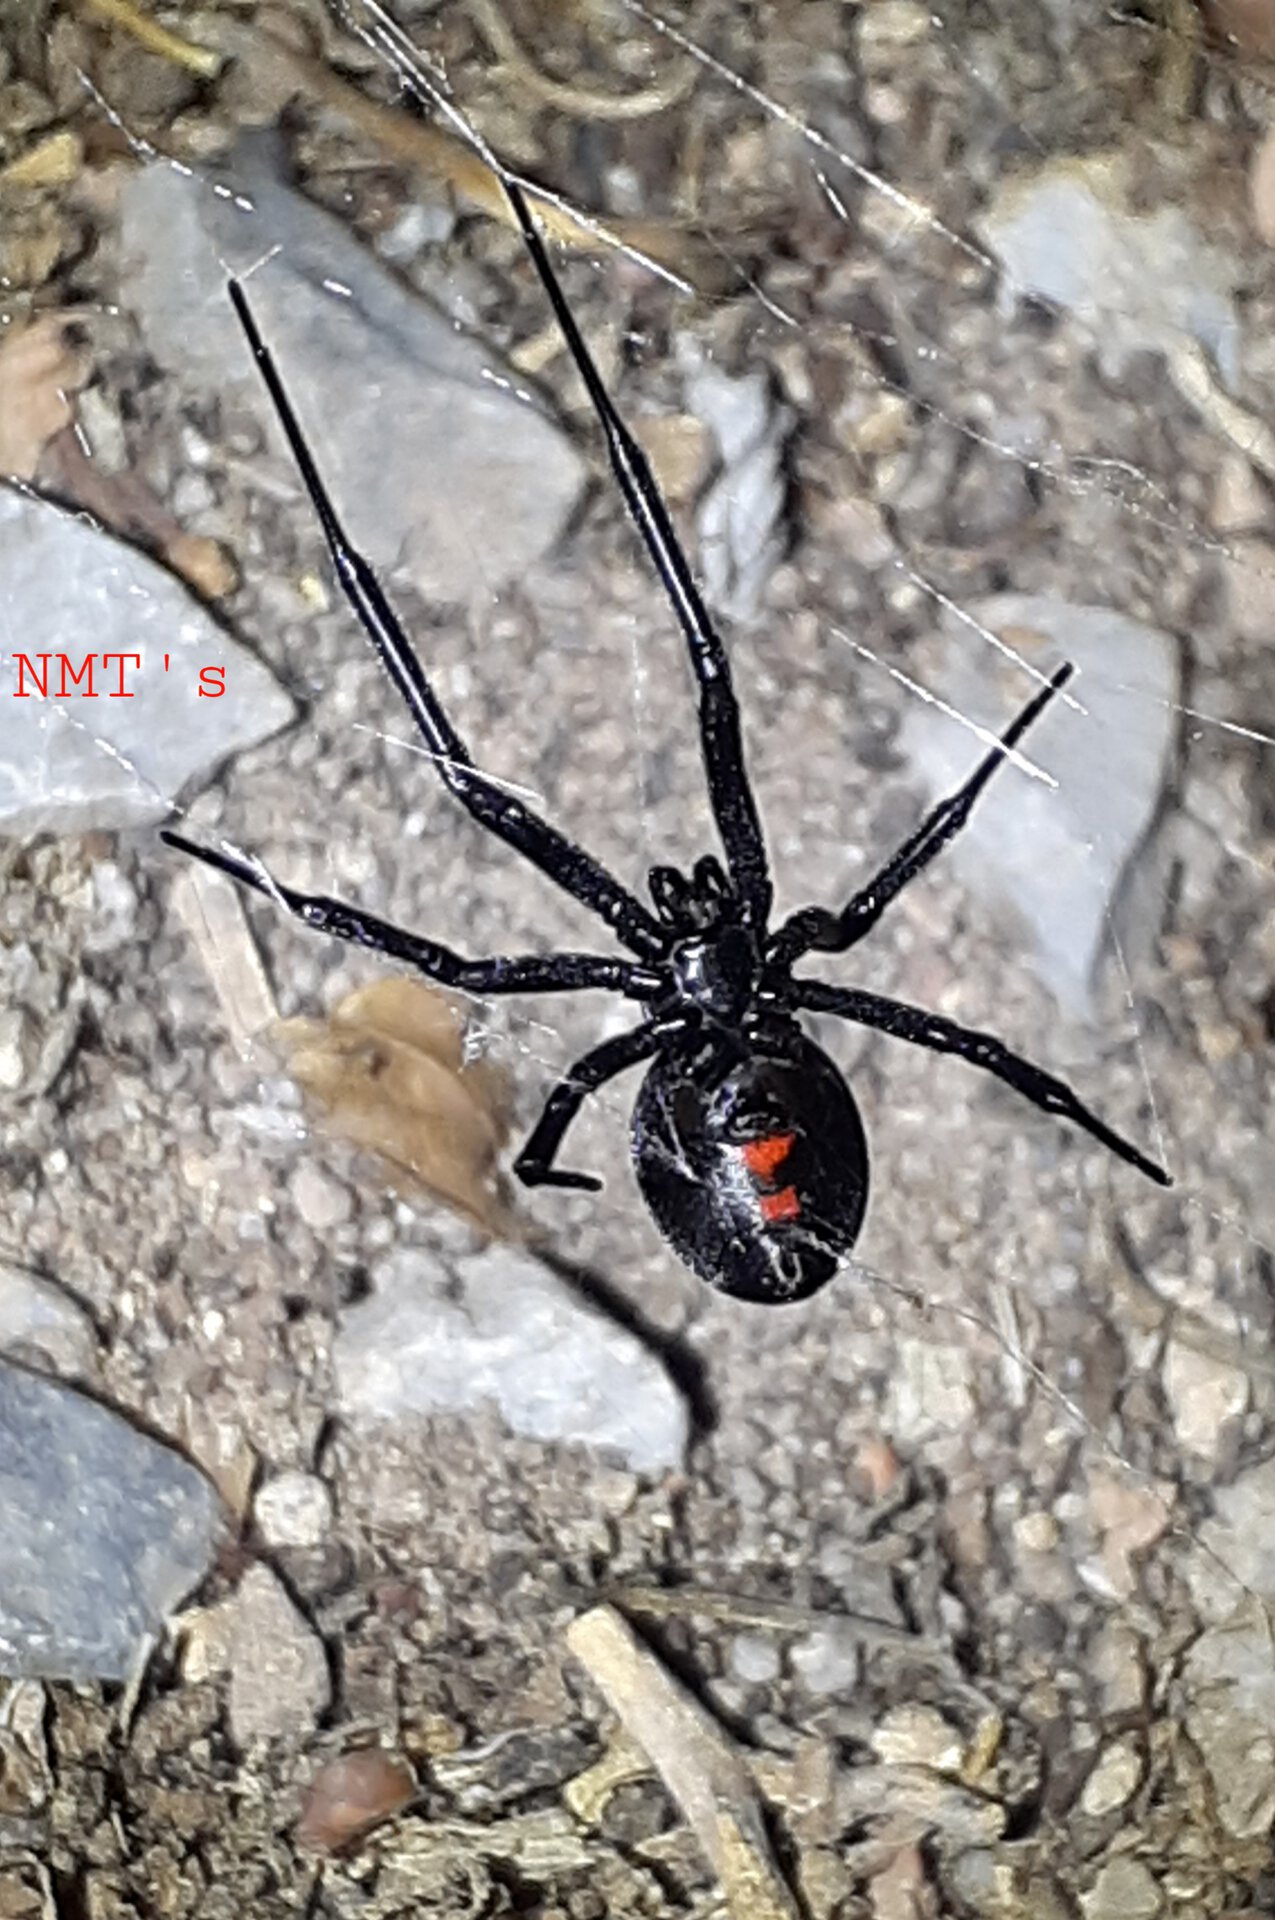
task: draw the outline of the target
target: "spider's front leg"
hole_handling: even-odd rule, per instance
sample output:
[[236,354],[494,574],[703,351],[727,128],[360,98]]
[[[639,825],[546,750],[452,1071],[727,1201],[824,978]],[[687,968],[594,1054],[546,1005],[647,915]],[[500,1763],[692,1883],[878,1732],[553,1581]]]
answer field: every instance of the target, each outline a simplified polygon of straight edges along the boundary
[[964,827],[980,794],[1013,749],[1075,672],[1069,662],[1057,670],[1049,681],[1024,707],[961,788],[938,803],[874,878],[858,891],[839,913],[816,907],[802,909],[779,928],[769,942],[767,957],[773,969],[787,968],[808,951],[843,952],[859,942],[872,929],[895,897],[939,854]]
[[1065,1083],[1013,1052],[995,1036],[963,1027],[939,1015],[871,993],[808,980],[794,980],[790,1005],[807,1011],[829,1013],[941,1053],[950,1053],[993,1074],[1041,1109],[1080,1126],[1112,1152],[1161,1186],[1173,1185],[1169,1173],[1097,1118]]
[[304,893],[272,878],[261,868],[221,850],[200,845],[171,830],[162,830],[163,841],[271,899],[309,927],[408,964],[440,985],[476,995],[597,989],[614,991],[639,1000],[648,998],[661,986],[662,974],[635,962],[571,952],[472,959],[331,896]]
[[528,1187],[543,1185],[591,1191],[600,1191],[603,1182],[595,1176],[558,1169],[552,1166],[566,1133],[586,1098],[621,1072],[657,1054],[666,1041],[686,1029],[686,1016],[672,1015],[649,1022],[600,1044],[576,1062],[551,1091],[537,1124],[514,1164],[514,1173]]

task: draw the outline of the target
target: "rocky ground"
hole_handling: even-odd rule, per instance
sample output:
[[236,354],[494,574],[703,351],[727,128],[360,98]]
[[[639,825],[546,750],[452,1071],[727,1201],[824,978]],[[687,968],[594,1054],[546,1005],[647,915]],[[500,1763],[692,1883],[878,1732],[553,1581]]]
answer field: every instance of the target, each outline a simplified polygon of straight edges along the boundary
[[[644,1214],[627,1162],[628,1080],[591,1102],[571,1140],[602,1194],[511,1193],[496,1171],[570,1061],[624,1021],[597,995],[446,1009],[397,990],[346,1000],[385,969],[188,869],[154,831],[179,803],[194,837],[252,850],[281,882],[338,893],[473,953],[593,944],[591,923],[450,803],[332,585],[318,533],[223,305],[226,270],[239,272],[358,537],[374,552],[474,753],[635,886],[652,861],[689,862],[711,843],[687,676],[538,286],[454,125],[407,102],[375,14],[302,5],[0,9],[0,466],[19,477],[0,517],[0,1186],[0,1687],[0,1914],[716,1916],[1235,1916],[1269,1911],[1275,1757],[1272,1403],[1272,590],[1275,550],[1268,49],[1249,10],[926,9],[905,1],[693,6],[658,25],[635,0],[397,6],[448,102],[510,162],[610,227],[610,243],[559,228],[554,259],[606,373],[657,466],[728,638],[783,911],[846,897],[1064,649],[1080,661],[1077,700],[1032,757],[1057,783],[1001,774],[974,844],[910,889],[841,976],[994,1030],[1056,1073],[1174,1172],[1169,1193],[966,1067],[826,1022],[818,1035],[852,1079],[872,1141],[874,1192],[856,1263],[806,1306],[770,1313],[714,1296],[683,1270]],[[16,653],[123,653],[140,648],[132,706],[71,686],[20,702]],[[225,669],[225,699],[200,698],[202,667]]]

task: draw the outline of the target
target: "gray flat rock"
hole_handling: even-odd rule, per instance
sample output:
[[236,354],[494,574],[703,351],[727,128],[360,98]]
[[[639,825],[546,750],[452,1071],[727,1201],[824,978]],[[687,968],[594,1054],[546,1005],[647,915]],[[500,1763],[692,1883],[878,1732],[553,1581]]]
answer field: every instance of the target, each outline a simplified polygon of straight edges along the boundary
[[660,1362],[639,1340],[585,1304],[542,1263],[512,1248],[496,1247],[458,1263],[454,1273],[426,1253],[403,1248],[383,1262],[376,1275],[376,1292],[346,1312],[333,1351],[342,1411],[364,1422],[402,1419],[405,1415],[463,1411],[493,1401],[512,1431],[538,1440],[580,1444],[618,1455],[635,1472],[655,1473],[681,1465],[688,1435],[688,1409]]
[[[1025,925],[1034,945],[1036,971],[1067,1013],[1092,1019],[1095,973],[1115,910],[1127,962],[1136,957],[1148,934],[1136,894],[1117,900],[1150,828],[1171,767],[1179,677],[1177,646],[1168,636],[1106,607],[1077,605],[1046,596],[1003,594],[972,606],[971,617],[1045,672],[1070,659],[1080,669],[1067,691],[1082,712],[1058,697],[1020,745],[1020,752],[1057,783],[1052,787],[1009,764],[998,772],[944,858],[991,904],[1011,909]],[[1025,673],[1005,667],[980,635],[948,620],[949,658],[931,689],[964,717],[999,734],[1033,690]],[[906,750],[934,800],[960,786],[986,750],[967,728],[933,707],[917,705],[902,730]]]
[[207,1570],[215,1544],[219,1505],[210,1483],[177,1453],[144,1435],[109,1409],[61,1384],[0,1361],[0,1672],[10,1677],[124,1681],[153,1635]]
[[[133,828],[165,818],[183,787],[207,777],[222,760],[282,728],[294,714],[291,701],[260,662],[228,636],[173,575],[90,520],[30,496],[0,487],[0,781],[0,832],[19,836]],[[200,695],[200,670],[211,666],[224,668],[224,695]],[[46,654],[47,696],[15,657],[20,653],[37,668]],[[106,654],[139,656],[139,666],[104,660]],[[69,664],[65,679],[59,661],[64,654]],[[134,697],[116,696],[121,685]]]
[[233,181],[211,179],[158,164],[141,171],[123,189],[121,214],[130,296],[156,358],[204,396],[251,405],[282,457],[284,445],[225,292],[229,273],[246,275],[253,310],[350,532],[378,569],[401,572],[427,599],[457,603],[488,596],[555,544],[580,495],[586,472],[580,455],[499,356],[387,269],[337,219],[280,181],[273,170],[274,141],[257,137],[242,141]]

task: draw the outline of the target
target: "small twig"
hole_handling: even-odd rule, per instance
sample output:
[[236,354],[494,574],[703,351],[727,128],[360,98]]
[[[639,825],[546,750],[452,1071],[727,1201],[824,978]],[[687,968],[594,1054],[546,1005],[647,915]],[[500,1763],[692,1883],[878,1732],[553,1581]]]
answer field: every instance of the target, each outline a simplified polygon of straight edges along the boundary
[[567,1631],[567,1643],[633,1739],[641,1746],[684,1813],[723,1888],[732,1920],[799,1920],[795,1902],[772,1857],[753,1779],[734,1747],[701,1706],[684,1693],[613,1608],[600,1606],[577,1618]]
[[122,28],[149,50],[193,72],[203,79],[215,78],[224,64],[225,57],[222,53],[188,42],[164,28],[145,14],[130,0],[83,0],[84,9]]

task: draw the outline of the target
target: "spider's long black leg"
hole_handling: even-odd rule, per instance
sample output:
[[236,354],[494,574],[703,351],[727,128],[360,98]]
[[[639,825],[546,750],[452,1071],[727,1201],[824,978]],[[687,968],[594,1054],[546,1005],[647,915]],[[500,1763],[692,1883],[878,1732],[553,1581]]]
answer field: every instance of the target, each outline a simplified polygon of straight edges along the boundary
[[918,873],[944,849],[967,822],[976,800],[1009,753],[1073,675],[1074,668],[1066,663],[1025,706],[961,788],[937,804],[877,875],[855,894],[846,907],[836,914],[817,907],[800,910],[778,929],[769,944],[767,958],[773,964],[785,968],[810,950],[841,952],[856,944],[878,921],[888,905]]
[[365,558],[352,546],[321,477],[271,355],[261,337],[241,286],[231,281],[230,296],[320,522],[342,590],[404,700],[449,789],[480,824],[513,847],[563,889],[604,918],[620,940],[648,960],[660,957],[667,945],[658,921],[592,857],[474,767],[468,748],[447,717],[406,634]]
[[506,175],[503,183],[528,249],[605,436],[612,469],[630,515],[658,573],[687,640],[692,668],[699,686],[701,743],[711,803],[734,884],[748,922],[760,936],[768,921],[772,892],[760,820],[744,763],[740,716],[727,656],[694,581],[648,461],[619,414],[572,313],[520,187]]
[[578,953],[468,959],[453,950],[329,896],[304,893],[269,878],[261,869],[222,851],[196,844],[171,829],[161,833],[163,841],[267,896],[314,929],[404,962],[444,986],[475,994],[569,991],[592,988],[614,991],[636,999],[648,998],[660,988],[661,975],[654,969],[624,960]]
[[939,1015],[863,991],[839,988],[822,982],[794,980],[789,1005],[810,1011],[832,1014],[940,1053],[952,1054],[994,1075],[1043,1110],[1068,1120],[1087,1131],[1106,1148],[1164,1187],[1173,1184],[1168,1173],[1095,1116],[1066,1084],[1015,1053],[995,1036],[963,1027]]
[[547,1185],[591,1191],[601,1190],[601,1180],[591,1175],[557,1169],[552,1165],[564,1137],[585,1099],[613,1077],[657,1053],[666,1040],[685,1027],[685,1019],[675,1015],[651,1021],[602,1043],[576,1062],[550,1092],[541,1116],[513,1166],[515,1174],[527,1186]]

